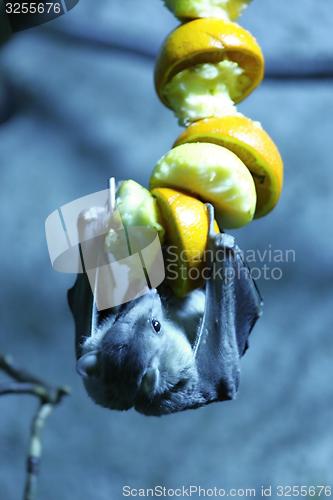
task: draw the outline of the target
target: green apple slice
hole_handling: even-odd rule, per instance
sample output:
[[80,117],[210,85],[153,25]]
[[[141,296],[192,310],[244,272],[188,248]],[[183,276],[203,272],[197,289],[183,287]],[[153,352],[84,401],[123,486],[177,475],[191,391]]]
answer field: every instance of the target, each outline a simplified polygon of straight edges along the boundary
[[164,0],[167,7],[178,17],[182,19],[187,18],[211,17],[220,18],[226,20],[235,20],[240,16],[251,0]]
[[245,165],[235,154],[223,147],[209,143],[189,143],[176,147],[163,156],[154,168],[150,182],[151,188],[160,187],[168,187],[191,193],[198,196],[204,202],[211,202],[215,208],[216,219],[220,228],[237,228],[248,224],[253,218],[256,206],[256,191],[254,182],[251,174]]
[[234,61],[224,60],[216,64],[210,63],[204,63],[184,70],[175,75],[169,83],[165,86],[164,93],[167,100],[174,111],[181,125],[189,125],[191,122],[214,116],[219,117],[237,114],[237,110],[234,103],[243,95],[243,91],[248,85],[248,77],[244,74],[244,70]]

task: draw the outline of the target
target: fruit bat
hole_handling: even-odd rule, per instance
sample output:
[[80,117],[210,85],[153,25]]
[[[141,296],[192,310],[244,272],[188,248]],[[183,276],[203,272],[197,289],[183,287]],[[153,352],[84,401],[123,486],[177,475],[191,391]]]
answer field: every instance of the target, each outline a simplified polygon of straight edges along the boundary
[[209,267],[210,273],[202,288],[194,290],[182,299],[176,297],[165,282],[126,304],[98,312],[86,273],[78,275],[75,285],[68,292],[69,305],[75,321],[77,369],[89,395],[98,405],[115,410],[128,410],[132,408],[143,414],[157,416],[200,407],[215,402],[235,399],[238,390],[241,358],[247,349],[249,336],[262,311],[262,299],[241,252],[233,237],[225,233],[214,233],[214,208],[207,203],[209,218],[208,247],[210,251]]

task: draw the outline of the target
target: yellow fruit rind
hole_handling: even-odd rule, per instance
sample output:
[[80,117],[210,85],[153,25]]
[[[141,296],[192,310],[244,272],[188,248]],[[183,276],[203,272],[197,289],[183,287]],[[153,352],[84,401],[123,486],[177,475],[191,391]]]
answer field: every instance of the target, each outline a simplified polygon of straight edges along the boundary
[[170,106],[163,92],[164,87],[176,74],[185,69],[203,63],[217,63],[225,59],[236,62],[244,70],[244,74],[249,80],[248,86],[244,88],[243,94],[235,102],[239,102],[252,92],[262,81],[264,73],[264,60],[262,52],[254,37],[247,31],[235,23],[213,18],[200,18],[179,26],[166,39],[160,51],[155,68],[155,84],[156,90],[162,102],[168,107]]
[[[168,188],[155,188],[151,192],[156,199],[159,209],[166,237],[165,246],[165,258],[166,278],[167,282],[176,296],[183,297],[191,291],[202,286],[204,281],[202,275],[204,255],[207,246],[208,230],[208,213],[206,205],[197,199],[187,194]],[[215,231],[220,232],[217,224],[215,221]]]
[[271,138],[259,124],[244,116],[239,115],[221,118],[212,118],[199,121],[188,127],[176,140],[174,147],[183,144],[200,142],[217,144],[230,150],[240,158],[250,171],[255,183],[257,195],[257,204],[254,218],[265,216],[275,207],[279,200],[283,186],[283,162],[277,147]]

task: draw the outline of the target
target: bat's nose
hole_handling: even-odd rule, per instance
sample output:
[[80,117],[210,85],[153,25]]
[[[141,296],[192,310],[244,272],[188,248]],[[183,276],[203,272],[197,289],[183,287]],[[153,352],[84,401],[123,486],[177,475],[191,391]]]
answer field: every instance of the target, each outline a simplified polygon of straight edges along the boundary
[[128,409],[134,406],[137,397],[141,386],[145,371],[144,362],[143,358],[137,354],[132,356],[127,347],[120,348],[118,345],[118,349],[114,349],[107,353],[104,352],[100,354],[100,361],[101,365],[100,372],[100,378],[101,382],[109,393],[113,401],[117,405],[119,409]]
[[149,368],[144,375],[142,379],[142,381],[140,385],[140,392],[144,394],[145,396],[149,397],[153,397],[157,391],[158,389],[159,381],[159,377],[160,377],[158,368]]
[[84,378],[89,377],[98,377],[99,373],[99,367],[97,353],[98,352],[94,351],[86,354],[79,358],[77,362],[76,367],[77,372],[80,376]]
[[128,410],[133,407],[138,396],[142,382],[143,375],[129,366],[124,366],[118,367],[114,365],[112,358],[102,355],[96,352],[91,352],[81,357],[77,362],[76,368],[78,373],[81,377],[88,392],[92,398],[96,403],[108,408],[120,410]]

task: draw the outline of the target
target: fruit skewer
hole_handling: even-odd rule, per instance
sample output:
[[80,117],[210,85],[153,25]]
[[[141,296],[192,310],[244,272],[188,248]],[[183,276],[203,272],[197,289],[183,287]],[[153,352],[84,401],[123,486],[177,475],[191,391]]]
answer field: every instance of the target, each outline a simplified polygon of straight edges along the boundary
[[[168,36],[163,44],[156,62],[155,73],[155,83],[156,91],[162,103],[174,112],[180,124],[187,127],[175,141],[173,148],[160,159],[153,170],[150,181],[151,194],[144,192],[147,198],[154,196],[154,218],[159,212],[159,225],[165,229],[164,241],[166,245],[177,244],[179,250],[197,251],[199,247],[202,256],[205,247],[204,226],[203,218],[208,217],[204,203],[210,202],[214,207],[219,229],[238,228],[250,223],[253,219],[267,215],[276,205],[280,197],[283,183],[283,163],[277,147],[259,122],[254,121],[238,112],[236,105],[247,97],[261,83],[264,73],[264,59],[261,49],[254,37],[234,21],[249,2],[240,0],[165,0],[166,5],[183,23]],[[199,283],[190,284],[179,279],[170,285],[176,295],[183,296]],[[131,196],[137,196],[139,186],[134,182]],[[150,222],[145,216],[145,224],[153,227],[157,220]],[[189,211],[192,205],[193,221],[189,223]],[[198,209],[198,203],[202,204],[202,209]],[[123,221],[126,226],[126,218],[125,214]]]

